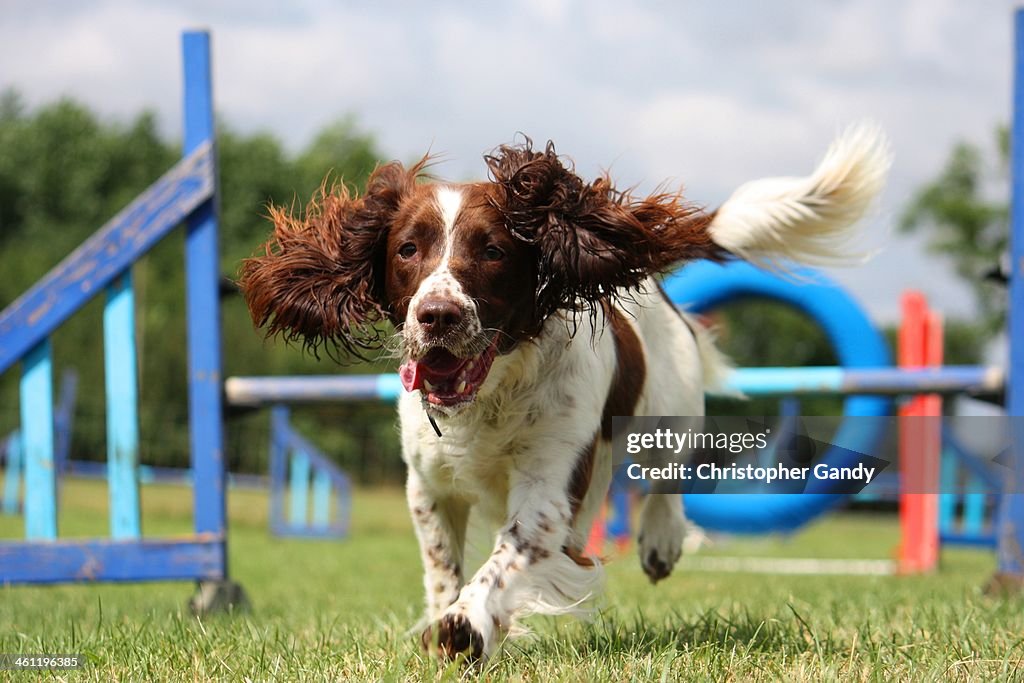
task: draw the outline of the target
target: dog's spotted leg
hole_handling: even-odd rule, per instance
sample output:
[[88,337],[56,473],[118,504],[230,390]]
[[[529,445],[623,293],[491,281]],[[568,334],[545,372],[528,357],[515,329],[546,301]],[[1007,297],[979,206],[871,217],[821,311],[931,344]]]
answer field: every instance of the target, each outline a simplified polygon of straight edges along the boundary
[[414,469],[410,468],[407,480],[407,498],[416,534],[419,542],[424,570],[424,583],[426,595],[426,617],[429,623],[435,621],[451,603],[455,601],[463,584],[463,550],[468,513],[468,504],[450,497],[442,498],[433,496],[424,486]]
[[681,553],[686,526],[682,506],[682,496],[677,493],[651,493],[646,498],[641,516],[638,539],[638,552],[642,568],[652,583],[656,583],[670,574]]
[[465,652],[469,659],[487,658],[493,652],[516,616],[535,612],[558,613],[571,611],[598,591],[602,577],[599,567],[581,557],[577,548],[571,546],[572,507],[567,493],[571,472],[564,466],[571,458],[549,458],[523,468],[518,467],[511,473],[507,519],[498,533],[491,555],[461,591],[457,601],[446,609],[436,627],[440,652],[449,657]]

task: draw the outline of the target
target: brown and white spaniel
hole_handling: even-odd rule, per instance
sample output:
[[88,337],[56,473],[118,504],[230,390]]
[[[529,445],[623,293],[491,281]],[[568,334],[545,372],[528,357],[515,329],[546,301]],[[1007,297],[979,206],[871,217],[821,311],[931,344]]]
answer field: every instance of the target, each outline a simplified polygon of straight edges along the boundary
[[[889,164],[887,143],[876,127],[858,126],[839,136],[818,168],[808,177],[764,179],[743,185],[718,211],[706,212],[672,192],[640,197],[617,189],[606,176],[586,183],[550,144],[534,150],[529,140],[485,156],[490,179],[472,183],[443,183],[424,175],[426,159],[408,168],[394,161],[376,169],[361,197],[342,185],[321,192],[300,216],[272,207],[275,228],[263,254],[243,263],[241,282],[255,324],[315,351],[321,347],[362,358],[390,342],[385,322],[393,324],[402,354],[400,377],[407,391],[399,402],[403,457],[408,466],[407,495],[425,570],[426,622],[422,643],[448,658],[464,651],[471,660],[490,656],[520,615],[573,611],[600,590],[601,566],[582,554],[583,542],[606,494],[611,478],[611,417],[617,415],[703,415],[705,390],[719,379],[724,367],[707,334],[666,300],[652,276],[684,261],[702,258],[829,262],[849,260],[849,230],[879,191]],[[680,495],[651,495],[644,506],[639,532],[639,561],[652,582],[666,577],[679,557],[685,526]],[[471,507],[498,527],[492,553],[478,570],[467,572],[462,551]]]

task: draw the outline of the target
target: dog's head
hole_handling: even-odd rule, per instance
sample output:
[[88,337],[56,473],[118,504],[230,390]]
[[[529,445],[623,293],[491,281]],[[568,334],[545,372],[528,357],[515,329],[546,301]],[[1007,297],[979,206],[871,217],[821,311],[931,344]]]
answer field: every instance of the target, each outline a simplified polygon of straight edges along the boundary
[[679,193],[661,193],[639,199],[615,189],[606,176],[587,184],[557,156],[550,142],[543,151],[533,150],[528,139],[522,146],[503,146],[485,158],[491,176],[485,183],[441,183],[422,177],[427,158],[407,169],[395,161],[373,172],[362,197],[342,187],[320,193],[301,216],[271,207],[275,230],[263,254],[245,261],[240,280],[255,323],[315,351],[322,345],[359,357],[384,345],[386,337],[377,324],[388,320],[400,331],[404,358],[400,374],[407,390],[420,390],[428,404],[451,412],[472,402],[488,374],[495,356],[537,336],[548,319],[558,311],[596,311],[600,302],[637,286],[648,275],[681,260],[715,255],[718,250],[707,231],[710,216],[683,202]]

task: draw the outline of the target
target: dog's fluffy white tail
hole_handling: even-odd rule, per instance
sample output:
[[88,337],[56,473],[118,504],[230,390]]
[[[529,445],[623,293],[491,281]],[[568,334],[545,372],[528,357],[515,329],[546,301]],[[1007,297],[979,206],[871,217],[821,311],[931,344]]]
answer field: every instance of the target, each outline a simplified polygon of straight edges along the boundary
[[719,208],[710,226],[711,236],[718,245],[741,257],[760,263],[788,260],[811,264],[830,265],[857,263],[868,257],[869,253],[851,248],[852,227],[863,215],[883,185],[891,160],[887,138],[877,125],[864,123],[849,128],[833,142],[823,160],[810,176],[767,178],[744,184]]

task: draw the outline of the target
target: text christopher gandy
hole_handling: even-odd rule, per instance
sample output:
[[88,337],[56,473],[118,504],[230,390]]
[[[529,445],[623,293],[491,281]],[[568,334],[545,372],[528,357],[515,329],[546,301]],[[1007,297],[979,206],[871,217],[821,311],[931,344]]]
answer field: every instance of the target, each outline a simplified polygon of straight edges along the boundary
[[860,481],[866,484],[870,483],[877,469],[860,464],[853,467],[841,467],[821,463],[812,467],[806,466],[791,467],[780,464],[769,466],[740,465],[736,463],[724,466],[713,463],[704,463],[697,465],[688,465],[673,463],[657,467],[649,467],[634,463],[627,466],[627,476],[634,480],[666,480],[687,481],[691,480],[712,481],[738,481],[742,480],[768,483],[787,480],[802,481],[812,477],[818,480],[847,480]]

